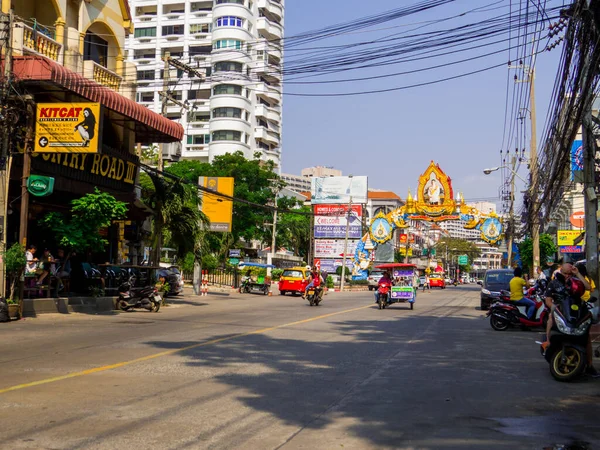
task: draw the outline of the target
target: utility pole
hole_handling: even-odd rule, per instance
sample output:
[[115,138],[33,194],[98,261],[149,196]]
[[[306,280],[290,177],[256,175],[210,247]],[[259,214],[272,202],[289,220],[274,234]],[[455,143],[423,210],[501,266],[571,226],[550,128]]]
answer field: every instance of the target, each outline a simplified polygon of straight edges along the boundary
[[[9,124],[9,119],[5,116],[1,119],[4,124],[0,159],[0,199],[1,209],[0,225],[2,229],[0,232],[0,251],[7,251],[6,243],[7,237],[6,230],[7,224],[8,194],[10,171],[11,166],[9,162],[10,156],[9,141],[10,131],[8,128]],[[11,9],[8,15],[2,14],[0,20],[4,37],[2,44],[4,56],[4,78],[2,86],[1,103],[6,108],[8,102],[12,73],[12,48],[11,50],[12,34],[13,10]],[[0,295],[4,296],[6,279],[5,274],[4,258],[0,258]]]
[[[531,184],[532,188],[530,193],[534,215],[532,222],[533,259],[533,277],[538,278],[536,267],[540,267],[540,238],[539,233],[540,229],[539,218],[539,205],[536,192],[538,183],[537,156],[537,136],[535,96],[535,68],[532,66],[529,71],[530,95],[530,109],[531,131],[530,155],[529,159],[531,175]],[[513,176],[513,184],[514,182],[514,174]]]
[[[278,185],[276,185],[274,191],[274,209],[273,214],[272,233],[271,248],[269,253],[267,257],[267,264],[270,265],[272,264],[276,253],[275,249],[276,245],[276,229],[278,214],[278,207],[277,202],[279,191],[280,190]],[[271,275],[271,269],[269,266],[267,269],[267,276],[270,277]]]
[[340,285],[340,291],[343,292],[345,284],[346,265],[346,261],[348,248],[349,228],[350,224],[350,216],[352,212],[352,175],[349,175],[350,183],[350,194],[347,213],[347,221],[345,233],[344,248],[342,259],[342,273]]
[[517,159],[516,156],[513,156],[511,162],[512,167],[511,178],[510,202],[509,215],[509,224],[508,247],[508,260],[507,262],[508,268],[512,268],[512,252],[515,232],[514,227],[514,210],[515,188],[515,175]]
[[[166,51],[163,59],[164,63],[163,70],[163,89],[162,94],[161,115],[165,118],[167,115],[167,109],[169,98],[168,92],[170,72],[169,64],[170,56],[170,52]],[[159,171],[163,171],[164,166],[163,159],[163,151],[164,145],[162,142],[159,147],[158,160],[157,167]]]

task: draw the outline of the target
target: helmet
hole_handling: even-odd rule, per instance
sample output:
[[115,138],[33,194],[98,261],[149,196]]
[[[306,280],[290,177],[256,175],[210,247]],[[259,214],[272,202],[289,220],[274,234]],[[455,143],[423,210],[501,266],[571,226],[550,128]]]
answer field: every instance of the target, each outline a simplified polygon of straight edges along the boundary
[[582,296],[585,292],[585,287],[582,281],[576,278],[571,277],[566,284],[567,292],[572,296],[578,298]]
[[305,268],[305,269],[310,271],[311,270],[312,270],[311,266],[309,265],[308,264]]

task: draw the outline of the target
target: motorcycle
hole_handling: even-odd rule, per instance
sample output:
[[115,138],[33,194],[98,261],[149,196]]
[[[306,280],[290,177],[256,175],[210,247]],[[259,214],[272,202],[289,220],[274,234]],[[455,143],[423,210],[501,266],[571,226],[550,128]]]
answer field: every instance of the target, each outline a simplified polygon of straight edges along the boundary
[[247,278],[243,280],[238,290],[240,294],[241,293],[250,293],[250,278]]
[[494,303],[488,311],[486,316],[490,318],[490,324],[495,331],[505,331],[511,326],[520,326],[525,329],[530,328],[541,327],[545,328],[548,320],[549,314],[542,297],[533,288],[528,291],[528,297],[535,302],[535,311],[533,320],[529,320],[526,314],[526,306],[516,306],[510,299],[510,293],[506,291],[501,291],[500,300]]
[[311,306],[319,306],[319,304],[322,300],[323,288],[319,286],[320,287],[312,287],[308,290],[306,294],[306,298],[309,302],[310,307]]
[[133,289],[132,287],[135,282],[135,278],[133,277],[129,279],[129,281],[124,283],[119,286],[119,297],[117,301],[117,306],[120,310],[125,311],[138,308],[143,308],[153,312],[158,312],[162,303],[162,299],[157,289],[153,286],[148,286],[141,288]]
[[567,295],[553,311],[554,324],[550,333],[550,342],[546,350],[541,344],[540,351],[549,364],[551,374],[557,381],[571,381],[583,373],[587,366],[587,344],[593,318],[591,311],[597,299],[593,298],[587,303]]
[[378,295],[378,305],[380,310],[385,308],[389,303],[389,298],[391,290],[391,283],[383,283],[381,284],[380,284],[377,291]]

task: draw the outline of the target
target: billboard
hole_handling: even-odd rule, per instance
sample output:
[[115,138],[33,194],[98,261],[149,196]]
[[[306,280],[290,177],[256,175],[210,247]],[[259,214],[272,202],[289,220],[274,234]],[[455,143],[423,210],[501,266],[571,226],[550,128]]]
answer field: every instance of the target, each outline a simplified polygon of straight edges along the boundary
[[362,205],[353,205],[349,219],[349,226],[348,223],[348,205],[332,205],[323,204],[314,206],[314,238],[345,238],[347,227],[349,238],[358,239],[362,237]]
[[583,163],[584,159],[583,148],[583,144],[582,140],[575,140],[572,145],[571,150],[571,180],[578,182],[583,182]]
[[[314,258],[343,258],[345,239],[319,239],[315,241],[315,247]],[[347,246],[347,252],[346,259],[352,259],[353,257],[359,240],[350,240],[349,238]]]
[[[343,260],[341,259],[320,259],[314,258],[314,265],[317,265],[321,271],[327,272],[328,274],[332,273],[336,273],[338,267],[341,267]],[[346,267],[351,270],[353,266],[353,259],[349,257],[346,261]]]
[[198,185],[214,192],[213,193],[200,190],[200,195],[202,203],[201,208],[202,212],[209,218],[210,222],[209,230],[219,232],[231,232],[232,222],[233,201],[216,194],[219,193],[232,197],[234,192],[234,178],[228,177],[199,177]]
[[84,103],[38,103],[36,113],[36,124],[34,144],[34,152],[41,153],[97,153],[99,148],[99,124],[101,117],[99,103],[82,102]]
[[352,199],[352,203],[363,204],[367,203],[367,176],[358,176],[356,177],[314,177],[311,181],[311,203],[316,204],[348,204]]
[[574,240],[578,238],[582,235],[582,231],[578,230],[557,230],[557,246],[572,246],[576,245]]

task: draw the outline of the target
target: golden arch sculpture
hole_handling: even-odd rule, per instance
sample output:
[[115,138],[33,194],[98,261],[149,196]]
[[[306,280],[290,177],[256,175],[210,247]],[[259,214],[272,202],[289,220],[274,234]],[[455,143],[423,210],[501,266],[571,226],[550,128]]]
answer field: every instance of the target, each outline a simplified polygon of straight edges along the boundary
[[378,244],[382,244],[392,239],[394,230],[398,228],[407,228],[411,220],[419,220],[431,222],[439,222],[453,220],[461,220],[465,222],[464,228],[480,230],[481,239],[492,245],[497,244],[503,237],[504,230],[502,221],[495,213],[484,214],[475,208],[467,206],[461,193],[455,198],[451,180],[433,160],[420,178],[415,198],[409,193],[405,205],[386,214],[381,212],[372,218],[368,232],[363,237],[358,244],[355,252],[352,273],[354,279],[366,279],[371,259],[369,253],[375,250]]

